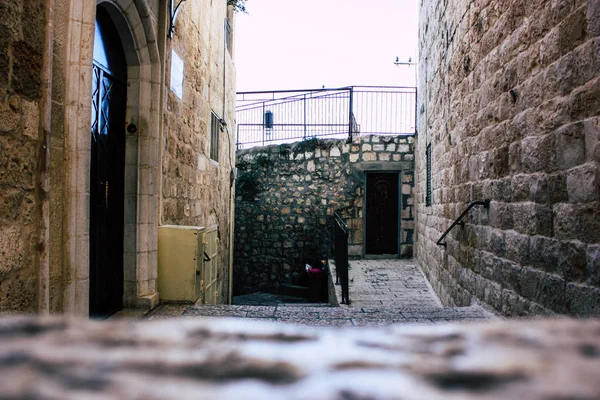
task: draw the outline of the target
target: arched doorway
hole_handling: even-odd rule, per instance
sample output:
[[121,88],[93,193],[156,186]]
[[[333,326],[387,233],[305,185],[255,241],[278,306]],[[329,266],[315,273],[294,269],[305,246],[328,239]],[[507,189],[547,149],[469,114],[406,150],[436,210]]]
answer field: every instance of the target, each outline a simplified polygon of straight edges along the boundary
[[124,52],[116,27],[106,9],[101,5],[97,6],[92,84],[92,101],[90,177],[90,219],[89,224],[90,248],[90,271],[89,310],[90,316],[101,317],[109,316],[123,308],[124,278],[123,265],[125,140],[125,129],[127,66]]

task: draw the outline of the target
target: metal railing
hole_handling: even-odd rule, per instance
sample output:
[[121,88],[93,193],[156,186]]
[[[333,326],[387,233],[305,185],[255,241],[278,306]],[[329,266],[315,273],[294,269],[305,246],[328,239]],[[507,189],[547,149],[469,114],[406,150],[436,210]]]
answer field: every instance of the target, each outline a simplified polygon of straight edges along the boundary
[[473,207],[480,205],[484,206],[485,208],[489,208],[490,200],[485,200],[481,201],[475,201],[469,204],[469,205],[461,214],[450,226],[438,240],[435,244],[446,247],[446,243],[442,241],[456,225],[464,226],[464,222],[462,220],[468,213]]
[[339,214],[335,211],[334,216],[335,221],[334,226],[334,253],[336,268],[336,286],[341,284],[342,294],[341,304],[350,304],[349,295],[349,276],[348,271],[349,267],[348,258],[348,236],[349,230],[347,224],[344,222]]
[[236,143],[238,149],[271,144],[278,144],[313,138],[347,138],[351,140],[357,134],[379,134],[412,135],[416,134],[416,88],[396,87],[350,86],[345,88],[302,90],[246,92],[237,92],[236,103],[237,138]]

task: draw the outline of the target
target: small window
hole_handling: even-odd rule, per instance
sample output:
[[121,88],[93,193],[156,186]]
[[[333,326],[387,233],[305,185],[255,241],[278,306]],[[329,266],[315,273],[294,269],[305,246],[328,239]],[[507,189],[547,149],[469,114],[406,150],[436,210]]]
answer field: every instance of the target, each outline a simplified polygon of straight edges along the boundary
[[428,144],[426,150],[426,186],[427,184],[426,191],[426,206],[431,206],[431,194],[432,190],[431,185],[431,144]]
[[211,127],[210,150],[210,158],[218,163],[219,147],[220,120],[213,111],[211,114]]

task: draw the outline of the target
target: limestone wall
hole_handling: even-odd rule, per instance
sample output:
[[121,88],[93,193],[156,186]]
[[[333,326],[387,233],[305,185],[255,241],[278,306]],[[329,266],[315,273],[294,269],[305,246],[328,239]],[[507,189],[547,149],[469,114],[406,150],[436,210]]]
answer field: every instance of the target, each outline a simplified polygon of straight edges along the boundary
[[[89,311],[90,265],[90,137],[92,97],[92,62],[97,0],[2,0],[0,4],[0,210],[0,312],[45,312],[87,315]],[[218,225],[221,245],[219,256],[219,302],[227,301],[231,207],[229,186],[234,142],[227,140],[226,130],[220,132],[220,152],[217,164],[207,160],[210,132],[210,110],[214,111],[233,129],[233,117],[235,77],[231,50],[224,50],[225,17],[229,16],[233,27],[233,14],[224,1],[209,3],[199,0],[183,2],[177,20],[174,39],[167,39],[168,23],[167,2],[155,0],[124,1],[108,0],[100,3],[118,27],[127,65],[127,90],[125,123],[124,231],[123,247],[124,307],[153,308],[159,300],[157,282],[158,224]],[[184,63],[183,99],[177,99],[170,90],[171,48],[176,50]],[[131,132],[125,129],[130,124],[137,128]]]
[[[600,1],[495,0],[447,2],[424,0],[420,12],[420,73],[417,160],[417,221],[416,256],[438,294],[445,304],[467,305],[475,297],[506,315],[562,313],[578,315],[600,315],[600,224],[599,178],[600,146]],[[436,246],[435,241],[472,200],[492,199],[490,210],[480,209],[472,211],[464,228],[459,227],[447,238],[448,248]],[[426,145],[432,148],[432,206],[426,206]]]
[[[231,204],[233,188],[230,184],[230,174],[234,161],[234,140],[227,137],[234,129],[235,72],[231,50],[225,49],[225,16],[229,16],[233,29],[233,15],[225,2],[189,1],[183,4],[177,20],[174,38],[166,43],[166,104],[164,118],[162,165],[162,224],[202,226],[218,225],[221,246],[218,257],[218,274],[220,302],[227,302],[228,295]],[[171,75],[172,49],[184,62],[183,99],[178,98],[169,87]],[[219,152],[217,161],[210,158],[211,135],[211,111],[227,122],[228,129],[219,130]]]
[[37,309],[36,297],[40,256],[45,251],[40,246],[40,221],[42,202],[39,186],[44,151],[42,147],[45,137],[41,124],[41,106],[43,102],[43,86],[42,82],[46,13],[46,2],[42,0],[31,0],[23,7],[16,1],[0,1],[0,313],[19,311],[32,312]]
[[402,173],[401,198],[401,256],[412,256],[413,216],[413,138],[404,136],[366,136],[356,138],[348,145],[345,140],[311,140],[277,146],[261,147],[237,152],[238,177],[236,190],[234,278],[234,293],[239,294],[257,291],[277,292],[282,284],[305,284],[305,264],[330,255],[334,212],[338,211],[350,228],[349,243],[349,256],[362,257],[364,238],[364,180],[366,171],[398,171]]

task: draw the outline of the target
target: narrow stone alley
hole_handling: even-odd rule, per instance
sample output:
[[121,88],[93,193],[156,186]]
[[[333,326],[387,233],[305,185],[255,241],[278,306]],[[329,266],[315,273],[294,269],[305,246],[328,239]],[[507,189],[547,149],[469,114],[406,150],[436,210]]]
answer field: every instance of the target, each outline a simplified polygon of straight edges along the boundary
[[[201,305],[163,304],[147,315],[145,319],[156,319],[180,316],[191,317],[227,317],[315,326],[380,326],[398,324],[431,324],[461,321],[482,321],[496,317],[477,305],[466,307],[443,307],[418,266],[411,260],[399,260],[355,260],[350,262],[350,305],[333,306],[329,304],[297,303],[282,302],[279,297],[260,293],[234,299],[234,305]],[[330,299],[330,303],[337,305],[340,300]],[[340,298],[340,288],[336,286],[337,298]]]

